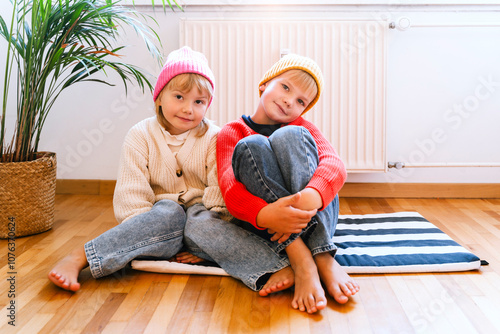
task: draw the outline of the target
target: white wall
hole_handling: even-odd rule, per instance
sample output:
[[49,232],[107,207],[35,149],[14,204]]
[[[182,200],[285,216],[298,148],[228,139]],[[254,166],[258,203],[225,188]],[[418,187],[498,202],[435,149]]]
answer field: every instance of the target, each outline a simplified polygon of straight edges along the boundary
[[[412,27],[406,31],[390,30],[388,47],[387,128],[387,161],[427,163],[432,162],[469,162],[473,163],[494,162],[500,164],[500,26],[466,27],[480,23],[500,24],[500,5],[406,5],[401,3],[394,5],[355,5],[360,2],[345,1],[346,5],[325,5],[326,1],[317,1],[315,5],[272,6],[268,5],[246,5],[249,1],[235,1],[220,1],[215,5],[206,5],[206,1],[198,1],[198,5],[187,5],[184,13],[164,13],[158,7],[154,15],[149,6],[138,6],[140,10],[152,13],[161,25],[157,29],[162,39],[165,54],[179,47],[178,24],[180,17],[247,18],[261,17],[274,18],[327,18],[382,17],[394,21],[403,16],[409,17],[413,25],[449,24],[453,27]],[[143,94],[135,87],[129,87],[129,95],[125,96],[122,84],[114,77],[117,87],[110,87],[93,83],[76,85],[65,92],[52,111],[46,124],[40,149],[58,152],[58,179],[115,179],[122,140],[129,128],[139,120],[153,115],[151,94]],[[386,173],[349,175],[348,182],[445,182],[500,183],[500,168],[426,168],[420,169],[390,170]],[[129,47],[124,60],[146,68],[155,76],[160,68],[146,52],[144,45],[133,32],[128,32],[126,43]],[[16,117],[12,112],[7,119],[11,121]],[[2,43],[1,56],[6,53]]]

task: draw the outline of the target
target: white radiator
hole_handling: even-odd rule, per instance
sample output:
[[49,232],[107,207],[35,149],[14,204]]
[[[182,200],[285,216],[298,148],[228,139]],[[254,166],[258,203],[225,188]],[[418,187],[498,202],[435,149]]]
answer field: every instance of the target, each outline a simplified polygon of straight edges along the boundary
[[385,97],[386,75],[386,46],[387,24],[375,20],[327,21],[245,20],[241,21],[225,20],[198,20],[182,19],[180,29],[180,43],[206,54],[216,78],[216,95],[207,117],[222,125],[245,114],[253,114],[258,101],[258,84],[264,72],[277,61],[284,50],[310,57],[316,61],[322,69],[325,81],[324,92],[318,103],[305,117],[316,124],[335,148],[343,160],[349,172],[386,171],[385,144]]

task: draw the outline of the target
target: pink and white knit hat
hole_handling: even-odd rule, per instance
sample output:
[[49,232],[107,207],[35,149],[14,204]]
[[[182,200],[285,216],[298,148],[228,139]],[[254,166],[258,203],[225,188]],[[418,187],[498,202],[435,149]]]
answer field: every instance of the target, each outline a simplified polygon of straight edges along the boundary
[[[211,84],[212,88],[215,90],[214,81],[215,83],[214,75],[208,64],[206,57],[202,53],[192,50],[189,46],[185,46],[177,50],[173,51],[169,54],[161,72],[158,77],[153,94],[153,100],[156,101],[157,97],[168,82],[177,75],[187,73],[193,73],[201,75],[207,79]],[[210,99],[209,106],[211,101]]]

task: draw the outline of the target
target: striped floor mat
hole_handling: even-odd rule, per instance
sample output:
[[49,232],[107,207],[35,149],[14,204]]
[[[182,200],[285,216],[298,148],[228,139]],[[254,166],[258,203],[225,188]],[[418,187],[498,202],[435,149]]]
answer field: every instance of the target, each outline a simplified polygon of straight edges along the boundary
[[350,273],[387,273],[464,271],[478,269],[481,264],[479,258],[453,240],[446,234],[419,214],[415,212],[400,212],[398,213],[363,215],[340,215],[334,239],[334,243],[339,247],[335,259]]
[[[335,258],[345,269],[349,273],[397,273],[440,272],[466,271],[479,269],[481,262],[479,258],[460,245],[439,229],[416,212],[400,212],[398,213],[362,215],[340,215],[334,239],[338,249]],[[132,264],[132,268],[145,271],[168,273],[214,275],[228,275],[222,268],[177,263],[165,261],[156,261],[134,260]]]

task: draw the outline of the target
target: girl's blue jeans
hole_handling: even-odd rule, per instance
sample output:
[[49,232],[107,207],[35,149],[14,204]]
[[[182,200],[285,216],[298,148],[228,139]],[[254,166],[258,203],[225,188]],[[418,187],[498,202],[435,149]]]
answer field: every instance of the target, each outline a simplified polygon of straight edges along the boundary
[[[339,202],[337,197],[323,210],[319,212],[301,233],[292,235],[287,241],[281,244],[270,241],[271,235],[264,230],[259,230],[248,223],[235,219],[230,224],[217,218],[215,213],[204,210],[199,206],[194,206],[187,210],[188,216],[185,231],[185,243],[194,255],[216,262],[232,276],[238,278],[254,290],[259,290],[271,274],[289,265],[284,248],[300,236],[314,255],[329,251],[333,257],[337,249],[332,240],[338,218]],[[317,167],[319,159],[314,139],[306,128],[294,126],[286,126],[274,132],[269,138],[261,135],[255,135],[244,138],[236,145],[233,157],[233,169],[237,180],[243,183],[251,193],[271,203],[280,198],[296,193],[305,188]]]
[[180,251],[183,246],[183,236],[186,219],[186,212],[182,206],[172,200],[161,200],[153,205],[151,210],[133,217],[118,225],[85,244],[84,248],[91,272],[94,278],[98,278],[109,275],[125,267],[128,263],[137,258],[150,259],[169,259]]

